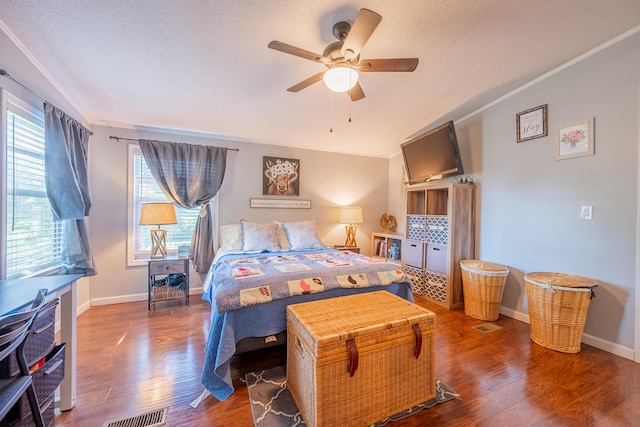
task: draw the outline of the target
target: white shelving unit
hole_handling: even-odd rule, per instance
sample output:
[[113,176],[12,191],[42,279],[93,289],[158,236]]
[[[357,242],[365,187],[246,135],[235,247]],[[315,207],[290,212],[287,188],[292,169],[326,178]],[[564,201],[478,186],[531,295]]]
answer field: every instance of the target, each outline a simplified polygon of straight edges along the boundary
[[388,261],[393,263],[402,264],[403,235],[399,233],[395,233],[373,232],[371,236],[371,256],[383,258]]

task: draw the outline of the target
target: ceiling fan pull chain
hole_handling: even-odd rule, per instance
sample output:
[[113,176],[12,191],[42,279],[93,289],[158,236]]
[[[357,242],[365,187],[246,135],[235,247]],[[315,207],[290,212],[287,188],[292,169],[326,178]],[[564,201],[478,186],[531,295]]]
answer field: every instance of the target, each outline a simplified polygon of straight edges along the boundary
[[330,92],[330,128],[329,132],[332,133],[333,131],[332,125],[333,119],[333,93],[332,91],[328,91]]
[[352,104],[351,97],[351,93],[353,86],[351,80],[352,75],[350,73],[349,79],[350,77],[350,81],[349,98],[349,113],[348,122],[350,123],[352,122],[351,117],[351,108]]

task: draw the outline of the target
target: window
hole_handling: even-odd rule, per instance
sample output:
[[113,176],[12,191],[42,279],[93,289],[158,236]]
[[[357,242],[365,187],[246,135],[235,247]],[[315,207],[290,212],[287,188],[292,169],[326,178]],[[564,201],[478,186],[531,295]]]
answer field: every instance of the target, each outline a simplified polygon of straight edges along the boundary
[[44,115],[41,107],[35,108],[2,91],[4,127],[2,174],[5,185],[3,189],[3,233],[2,248],[4,261],[0,276],[8,279],[33,276],[60,266],[63,244],[63,234],[62,223],[53,219],[50,203],[46,194],[44,156]]
[[[130,144],[129,149],[129,241],[129,265],[137,265],[149,258],[151,249],[151,241],[150,226],[139,226],[139,218],[142,204],[149,202],[168,202],[166,198],[152,176],[140,149],[138,145]],[[177,225],[162,225],[167,232],[167,252],[176,254],[181,247],[188,251],[200,209],[187,209],[176,206]]]

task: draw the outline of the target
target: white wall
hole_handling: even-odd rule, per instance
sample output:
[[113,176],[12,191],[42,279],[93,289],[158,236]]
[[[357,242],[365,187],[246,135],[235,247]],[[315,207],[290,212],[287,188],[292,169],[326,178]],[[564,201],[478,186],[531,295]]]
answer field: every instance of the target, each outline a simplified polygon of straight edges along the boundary
[[[29,60],[16,45],[16,41],[9,38],[0,27],[0,69],[4,69],[9,75],[35,93],[38,98],[7,77],[0,77],[0,86],[19,98],[34,105],[43,105],[39,97],[47,101],[61,109],[88,127],[88,122],[78,112],[74,105],[67,100],[62,92],[45,77],[42,71]],[[89,301],[89,285],[92,278],[83,278],[77,282],[77,296],[78,314],[87,309]]]
[[[551,76],[487,109],[455,123],[466,174],[474,178],[476,185],[476,249],[478,258],[507,265],[511,272],[504,292],[502,313],[528,322],[524,274],[536,271],[552,271],[586,276],[597,280],[596,298],[591,301],[583,338],[585,342],[633,359],[636,303],[638,172],[640,69],[640,34],[636,34]],[[553,139],[554,127],[595,116],[595,156],[554,161]],[[516,142],[516,113],[547,103],[549,136],[520,143]],[[390,190],[397,186],[395,169],[403,159],[398,156],[390,160]],[[584,205],[594,205],[593,221],[579,220],[580,207]]]
[[[404,184],[403,159],[399,151],[398,154],[389,159],[388,167],[389,179],[388,209],[388,213],[392,215],[396,218],[397,224],[396,232],[404,234],[406,225],[405,217],[406,203],[406,193]],[[400,144],[405,141],[399,141],[398,148],[400,147]]]
[[[370,232],[379,230],[379,218],[386,211],[388,187],[387,159],[347,155],[235,141],[221,140],[199,136],[192,136],[99,126],[94,126],[95,135],[91,138],[90,177],[93,202],[90,231],[98,275],[91,279],[91,302],[95,305],[147,299],[146,266],[128,267],[126,263],[127,213],[127,142],[110,140],[110,135],[127,138],[143,138],[197,144],[223,146],[240,150],[228,152],[226,174],[219,194],[220,212],[220,224],[237,223],[242,219],[259,222],[317,219],[321,236],[327,245],[344,244],[346,238],[344,225],[338,224],[338,206],[357,204],[363,207],[364,224],[359,225],[356,238],[364,253],[370,253]],[[263,156],[269,156],[300,159],[300,195],[286,198],[311,200],[311,209],[263,209],[249,207],[250,198],[262,198]],[[192,271],[190,276],[192,293],[202,289],[202,276]]]

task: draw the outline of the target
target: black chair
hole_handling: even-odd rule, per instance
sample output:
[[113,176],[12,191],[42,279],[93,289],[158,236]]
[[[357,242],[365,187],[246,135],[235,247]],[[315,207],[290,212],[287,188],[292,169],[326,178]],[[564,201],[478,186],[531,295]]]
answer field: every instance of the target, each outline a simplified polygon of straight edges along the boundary
[[25,311],[0,317],[0,361],[5,360],[15,351],[19,369],[19,374],[10,378],[0,379],[0,420],[2,420],[26,392],[29,404],[36,427],[44,427],[44,423],[24,352],[24,344],[27,336],[31,329],[34,319],[45,302],[46,290],[40,290],[30,309]]

